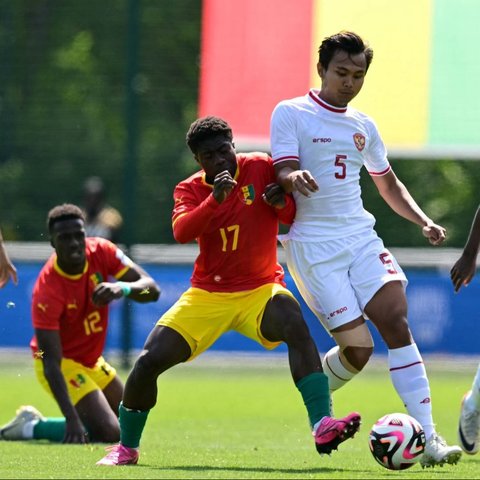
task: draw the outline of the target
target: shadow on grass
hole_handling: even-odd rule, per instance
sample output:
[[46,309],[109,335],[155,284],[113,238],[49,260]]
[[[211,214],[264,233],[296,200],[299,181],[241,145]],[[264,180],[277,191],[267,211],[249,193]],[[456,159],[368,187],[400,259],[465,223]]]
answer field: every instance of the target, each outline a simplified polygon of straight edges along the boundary
[[[216,471],[235,472],[269,473],[290,474],[298,474],[303,475],[308,474],[335,473],[341,473],[352,472],[352,470],[339,467],[299,468],[283,468],[261,467],[210,466],[206,465],[172,466],[164,466],[160,467],[142,463],[135,466],[135,468],[144,467],[154,470],[168,471],[169,470],[175,471],[198,472]],[[365,470],[355,470],[355,472],[368,474],[372,472]]]
[[[428,478],[424,475],[430,473],[437,478],[451,478],[454,473],[454,466],[447,466],[444,468],[436,468],[422,469],[419,464],[410,469],[401,471],[393,471],[381,468],[372,475],[372,471],[365,469],[343,468],[338,466],[332,467],[298,468],[249,467],[196,465],[183,466],[175,465],[156,466],[142,463],[135,466],[135,468],[146,468],[165,472],[172,471],[197,472],[228,472],[268,474],[291,475],[300,475],[299,479],[310,474],[315,475],[326,474],[331,479],[336,479],[335,474],[343,474],[342,478],[349,474],[354,474],[356,478],[391,478],[392,474],[398,474],[400,478],[415,478],[417,475],[421,478]],[[480,458],[478,459],[472,459],[474,463],[480,463]]]

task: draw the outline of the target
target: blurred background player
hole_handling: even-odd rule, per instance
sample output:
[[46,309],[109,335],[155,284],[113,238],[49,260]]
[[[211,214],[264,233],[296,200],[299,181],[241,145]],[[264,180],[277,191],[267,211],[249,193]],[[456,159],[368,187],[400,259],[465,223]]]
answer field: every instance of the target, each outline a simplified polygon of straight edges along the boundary
[[119,234],[124,220],[118,210],[108,204],[106,200],[106,192],[104,183],[100,177],[93,176],[86,179],[83,189],[84,198],[83,196],[85,219],[85,229],[87,237],[102,237],[117,243],[119,239]]
[[177,364],[192,360],[206,350],[225,332],[234,330],[256,341],[269,350],[283,342],[287,344],[292,377],[304,400],[313,432],[315,444],[319,453],[329,453],[358,430],[361,417],[355,412],[340,420],[330,418],[330,397],[327,377],[323,374],[319,354],[302,315],[299,304],[285,287],[283,269],[277,262],[277,237],[279,222],[291,223],[295,210],[293,202],[274,181],[275,174],[270,156],[262,153],[236,154],[231,127],[219,117],[205,117],[193,122],[187,134],[187,144],[202,169],[177,185],[174,192],[173,231],[175,239],[181,243],[198,240],[200,252],[195,262],[190,287],[160,319],[148,337],[143,350],[127,380],[120,412],[121,439],[97,465],[112,465],[137,464],[140,440],[149,412],[157,402],[157,379],[160,374]]
[[11,279],[16,286],[18,282],[17,273],[16,268],[11,261],[6,250],[3,239],[2,233],[0,228],[0,288],[4,287],[8,282]]
[[[30,344],[34,355],[34,366],[39,382],[54,398],[63,414],[63,418],[44,418],[34,407],[28,406],[21,407],[12,421],[0,429],[0,439],[7,440],[46,439],[53,441],[69,443],[84,443],[88,440],[102,442],[114,442],[119,440],[118,408],[123,394],[123,385],[114,368],[109,365],[102,356],[107,332],[109,304],[114,300],[125,297],[141,303],[157,301],[161,290],[152,278],[112,243],[105,239],[93,237],[86,238],[83,212],[77,205],[65,204],[55,207],[48,213],[47,224],[51,244],[55,251],[41,270],[34,286],[32,298],[32,318],[35,334]],[[112,282],[107,280],[112,276],[118,281]]]
[[[467,454],[476,454],[480,446],[480,365],[479,365],[470,390],[465,395],[462,402],[458,431],[459,440],[462,448]],[[458,292],[462,286],[468,286],[475,274],[477,257],[480,245],[480,206],[479,206],[474,217],[469,235],[461,256],[454,265],[451,270],[451,278],[455,292]]]
[[421,460],[422,467],[457,463],[462,454],[459,446],[448,446],[436,432],[434,427],[429,383],[421,355],[409,329],[405,289],[407,279],[394,257],[384,246],[374,229],[375,218],[363,208],[360,185],[360,169],[365,166],[383,199],[398,214],[421,227],[424,236],[434,245],[440,245],[445,238],[445,229],[432,221],[420,208],[394,173],[388,161],[386,149],[374,122],[366,115],[347,105],[360,92],[374,52],[353,32],[341,32],[324,39],[319,49],[318,73],[322,81],[321,90],[312,89],[305,96],[283,101],[276,106],[271,119],[271,148],[278,181],[287,192],[293,192],[297,210],[295,220],[288,234],[282,237],[288,268],[303,298],[338,344],[324,356],[323,368],[329,379],[332,390],[338,389],[362,370],[373,352],[373,340],[364,319],[368,317],[378,330],[388,348],[388,360],[392,382],[409,413],[422,424],[427,440],[426,450]]

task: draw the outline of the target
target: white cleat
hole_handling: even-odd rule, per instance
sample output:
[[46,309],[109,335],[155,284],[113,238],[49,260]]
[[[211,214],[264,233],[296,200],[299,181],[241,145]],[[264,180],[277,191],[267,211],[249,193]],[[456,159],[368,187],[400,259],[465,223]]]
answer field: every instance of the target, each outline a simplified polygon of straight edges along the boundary
[[461,411],[458,429],[458,436],[461,447],[465,453],[472,455],[478,453],[480,446],[480,411],[475,409],[469,409],[466,400],[469,396],[471,392],[469,390],[465,395],[462,401]]
[[32,406],[21,406],[16,412],[15,418],[5,425],[0,428],[0,440],[22,440],[26,439],[24,432],[25,425],[33,421],[43,420],[44,418],[40,412]]
[[426,444],[424,453],[420,461],[422,468],[440,466],[447,464],[457,464],[461,457],[462,453],[462,449],[458,446],[448,446],[444,439],[437,434],[435,432],[429,439]]

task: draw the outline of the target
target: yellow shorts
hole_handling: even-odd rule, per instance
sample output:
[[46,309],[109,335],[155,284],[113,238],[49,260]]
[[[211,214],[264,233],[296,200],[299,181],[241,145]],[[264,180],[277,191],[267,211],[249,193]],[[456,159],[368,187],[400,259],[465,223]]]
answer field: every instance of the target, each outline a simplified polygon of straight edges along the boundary
[[178,332],[187,341],[191,348],[192,354],[189,360],[191,360],[206,350],[225,332],[233,330],[256,341],[268,349],[273,349],[283,342],[270,342],[261,335],[260,327],[267,302],[276,295],[280,294],[287,295],[296,300],[292,293],[280,284],[270,283],[252,290],[230,293],[209,292],[198,288],[190,288],[184,292],[177,302],[158,320],[157,325],[167,326]]
[[[92,368],[87,367],[70,359],[63,358],[61,364],[61,368],[67,387],[69,396],[74,406],[84,397],[89,393],[95,390],[104,390],[107,386],[116,376],[116,370],[106,362],[104,358],[100,357]],[[38,379],[43,388],[51,395],[54,396],[45,377],[43,367],[43,361],[38,358],[34,358],[34,368]]]

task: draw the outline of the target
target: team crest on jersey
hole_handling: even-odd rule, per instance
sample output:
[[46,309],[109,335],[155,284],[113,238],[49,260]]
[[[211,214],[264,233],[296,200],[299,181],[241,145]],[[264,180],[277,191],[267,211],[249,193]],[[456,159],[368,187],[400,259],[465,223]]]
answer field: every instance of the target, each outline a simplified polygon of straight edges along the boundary
[[100,272],[94,272],[90,277],[91,280],[94,286],[96,286],[103,281],[103,277]]
[[364,149],[365,145],[365,137],[363,134],[359,133],[355,133],[353,136],[355,146],[360,152]]
[[253,184],[248,184],[250,185],[243,186],[241,187],[239,195],[241,199],[246,205],[250,205],[253,203],[255,196],[255,190]]

